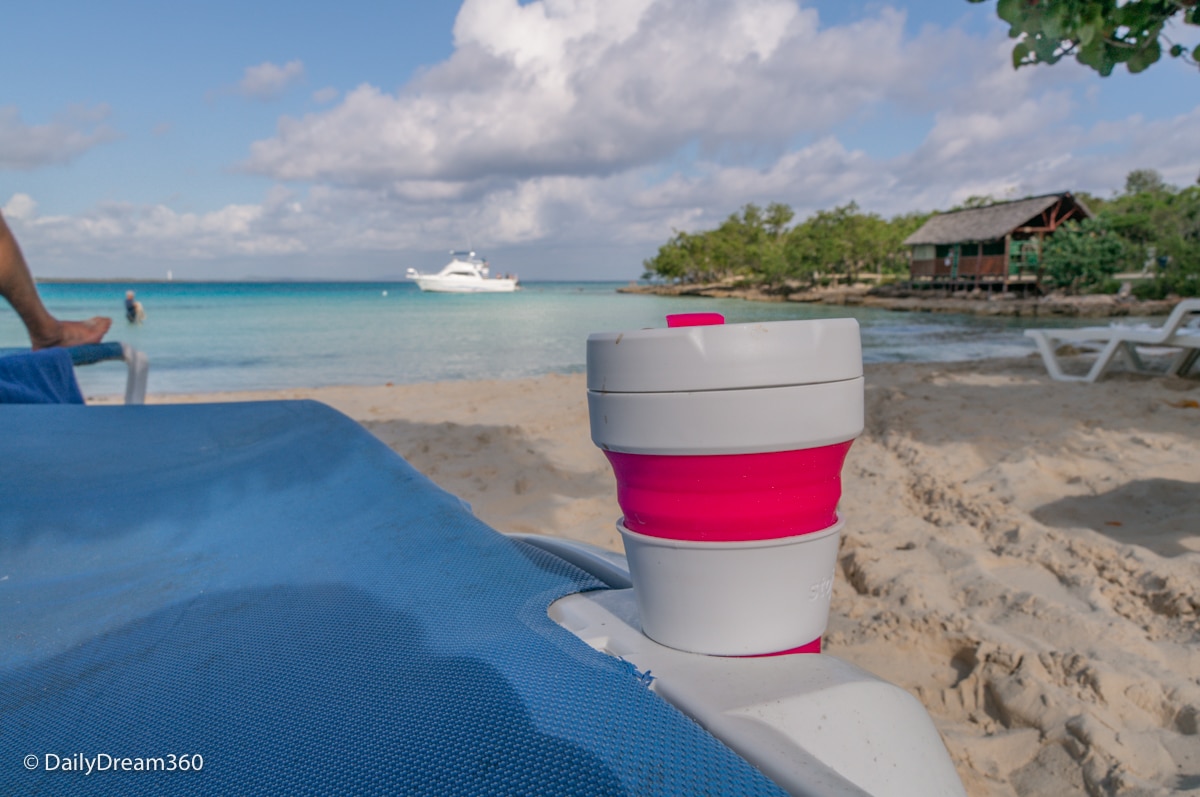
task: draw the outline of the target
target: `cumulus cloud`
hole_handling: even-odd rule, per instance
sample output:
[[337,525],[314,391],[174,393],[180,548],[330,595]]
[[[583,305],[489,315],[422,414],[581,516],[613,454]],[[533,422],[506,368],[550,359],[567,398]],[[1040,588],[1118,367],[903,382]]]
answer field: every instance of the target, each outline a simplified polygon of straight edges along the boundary
[[[710,228],[746,202],[782,201],[791,205],[800,217],[854,200],[865,209],[886,215],[946,207],[971,195],[1019,196],[1067,189],[1104,193],[1123,184],[1124,174],[1135,168],[1156,168],[1175,185],[1191,184],[1200,155],[1200,141],[1192,134],[1200,123],[1200,106],[1169,119],[1149,120],[1138,117],[1088,127],[1064,125],[1045,132],[1036,124],[1020,125],[996,108],[997,119],[979,119],[975,108],[940,113],[920,147],[888,158],[847,146],[832,133],[759,164],[740,164],[700,157],[683,170],[667,173],[656,163],[603,175],[539,175],[521,179],[481,179],[474,181],[410,181],[388,186],[276,185],[257,203],[234,204],[206,213],[180,212],[163,205],[105,204],[77,216],[41,216],[33,197],[15,194],[3,207],[24,247],[39,254],[81,257],[106,256],[117,262],[134,256],[162,262],[190,259],[213,262],[230,257],[296,255],[344,257],[351,253],[425,251],[460,246],[467,235],[493,253],[508,246],[567,246],[599,250],[624,245],[651,254],[673,231]],[[1063,97],[1052,91],[1040,101],[1013,106],[1011,113],[1054,118]],[[637,276],[639,262],[620,262],[612,276]],[[555,269],[524,267],[522,274],[551,277]],[[990,132],[1008,125],[1020,132],[1008,138]]]
[[13,220],[20,220],[31,219],[36,215],[37,209],[37,204],[35,200],[27,194],[19,193],[13,195],[7,203],[1,208],[3,215]]
[[887,7],[874,16],[839,28],[820,28],[817,13],[790,0],[547,0],[521,5],[515,0],[466,0],[454,25],[455,53],[394,94],[368,84],[357,87],[332,110],[281,120],[275,137],[254,143],[246,169],[282,180],[317,180],[352,186],[374,186],[402,180],[467,180],[487,176],[526,177],[549,174],[605,175],[651,163],[692,142],[708,153],[731,147],[777,153],[798,135],[822,132],[885,97],[910,97],[934,80],[945,51],[905,37],[903,14]]
[[290,86],[303,79],[305,72],[303,64],[300,60],[292,60],[282,66],[269,62],[246,68],[242,77],[237,86],[238,92],[244,96],[263,101],[273,100],[282,95]]
[[68,162],[96,146],[119,137],[116,132],[104,123],[111,112],[107,105],[74,107],[61,114],[51,123],[30,125],[24,122],[18,109],[13,106],[0,107],[0,169],[31,170],[50,165]]
[[[1012,195],[1084,186],[1079,176],[1138,166],[1145,156],[1131,145],[1137,126],[1111,131],[1122,143],[1102,158],[1071,152],[1100,135],[1071,123],[1083,78],[1069,66],[1055,70],[1011,70],[1010,43],[999,30],[989,38],[934,26],[906,33],[904,13],[885,6],[850,24],[822,27],[817,13],[790,0],[612,0],[550,0],[521,4],[514,0],[466,0],[455,23],[453,55],[396,92],[361,84],[329,110],[281,120],[275,137],[254,143],[244,168],[281,181],[324,184],[329,199],[357,194],[404,210],[397,216],[450,215],[500,243],[662,240],[671,230],[714,223],[745,202],[786,201],[803,214],[855,199],[864,207],[886,213],[943,207],[973,194]],[[904,153],[885,158],[841,143],[845,128],[873,124],[884,108],[929,120],[925,135]]]
[[[1192,185],[1199,179],[1197,174],[1200,169],[1200,137],[1195,132],[1200,129],[1200,103],[1190,111],[1170,119],[1150,121],[1137,113],[1121,121],[1099,124],[1081,137],[1080,147],[1103,147],[1111,151],[1115,143],[1119,151],[1124,150],[1138,153],[1136,168],[1148,168],[1157,170],[1168,184],[1183,186]],[[1127,158],[1095,157],[1094,179],[1101,185],[1123,186],[1125,176],[1130,169],[1122,168],[1129,162]]]
[[126,202],[105,202],[81,214],[69,216],[39,214],[36,202],[26,194],[15,194],[3,208],[24,248],[44,256],[124,261],[140,258],[167,260],[208,259],[238,255],[274,255],[301,252],[306,243],[289,231],[289,224],[300,209],[286,203],[236,204],[206,213],[179,212],[161,204],[143,205]]

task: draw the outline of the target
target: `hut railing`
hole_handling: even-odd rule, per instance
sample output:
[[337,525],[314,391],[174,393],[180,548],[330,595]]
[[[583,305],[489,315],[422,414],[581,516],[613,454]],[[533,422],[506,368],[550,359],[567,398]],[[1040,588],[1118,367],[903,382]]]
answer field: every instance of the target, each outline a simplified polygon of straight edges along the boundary
[[1003,277],[1007,275],[1007,257],[1003,254],[997,255],[965,256],[960,258],[958,270],[958,277]]
[[[978,277],[1005,277],[1008,273],[1008,259],[1004,254],[998,255],[962,256],[959,260],[956,274],[958,279],[974,279]],[[911,260],[911,274],[913,278],[949,278],[955,273],[954,268],[945,258]]]
[[951,271],[951,267],[945,264],[942,258],[933,259],[915,260],[911,261],[911,273],[913,278],[950,276]]

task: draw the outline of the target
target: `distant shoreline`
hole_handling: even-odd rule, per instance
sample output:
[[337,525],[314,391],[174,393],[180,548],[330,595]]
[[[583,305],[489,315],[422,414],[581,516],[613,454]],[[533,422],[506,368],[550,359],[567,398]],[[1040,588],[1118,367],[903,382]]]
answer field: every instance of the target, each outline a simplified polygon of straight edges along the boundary
[[201,284],[221,281],[179,280],[172,280],[148,278],[68,278],[46,277],[36,277],[34,281],[38,284]]
[[991,316],[1032,317],[1105,317],[1168,315],[1178,300],[1143,301],[1132,298],[1111,295],[1051,296],[1036,298],[1019,298],[1013,294],[917,295],[913,291],[894,296],[872,295],[868,287],[848,287],[819,289],[782,294],[768,293],[755,287],[735,287],[727,284],[687,285],[652,285],[631,283],[617,289],[619,293],[668,296],[739,299],[751,301],[869,307],[901,312],[952,313]]
[[332,280],[328,279],[266,278],[216,279],[180,279],[116,277],[108,278],[84,278],[38,277],[34,280],[39,284],[149,284],[184,285],[239,284],[270,284],[274,283],[295,284],[321,283],[338,284],[352,284],[405,283],[405,279],[380,279],[376,280],[366,279],[359,280],[349,279]]
[[[229,279],[180,279],[116,277],[106,278],[34,277],[37,284],[167,284],[171,285],[248,284],[270,284],[274,283],[291,284],[416,284],[405,278],[352,279],[337,279],[272,277]],[[626,284],[627,280],[617,279],[523,279],[519,284],[576,283],[609,284],[617,286]]]

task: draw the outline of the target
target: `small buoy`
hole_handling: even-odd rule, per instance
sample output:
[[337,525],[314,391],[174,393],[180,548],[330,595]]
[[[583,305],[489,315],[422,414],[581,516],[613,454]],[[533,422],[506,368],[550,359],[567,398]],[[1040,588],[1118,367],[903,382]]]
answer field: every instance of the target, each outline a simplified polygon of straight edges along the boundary
[[388,291],[387,290],[383,290],[381,295],[386,297],[388,295]]

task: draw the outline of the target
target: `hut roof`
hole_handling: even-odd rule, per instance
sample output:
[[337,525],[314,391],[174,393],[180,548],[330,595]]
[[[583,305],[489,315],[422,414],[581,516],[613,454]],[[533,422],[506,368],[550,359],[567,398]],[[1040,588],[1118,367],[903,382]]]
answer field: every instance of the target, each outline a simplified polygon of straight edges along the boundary
[[1060,192],[1013,201],[997,203],[986,207],[973,208],[934,215],[904,241],[904,245],[948,244],[997,240],[1034,219],[1063,198],[1068,198],[1083,211],[1086,216],[1091,217],[1091,212],[1068,192]]

